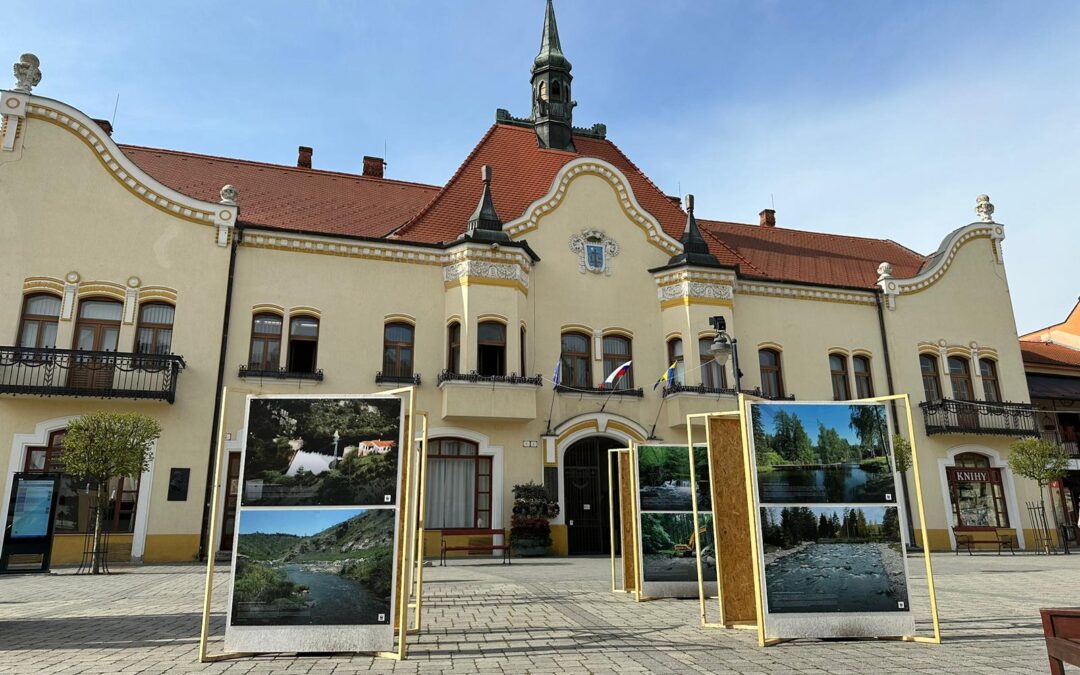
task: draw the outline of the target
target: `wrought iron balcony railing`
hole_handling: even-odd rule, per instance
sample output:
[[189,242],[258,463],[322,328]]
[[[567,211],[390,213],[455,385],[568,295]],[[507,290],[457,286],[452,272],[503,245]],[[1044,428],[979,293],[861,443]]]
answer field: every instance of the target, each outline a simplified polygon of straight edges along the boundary
[[308,380],[320,382],[324,379],[323,372],[321,369],[314,371],[292,371],[285,368],[279,369],[261,369],[246,365],[241,365],[239,369],[238,377],[242,379],[285,379]]
[[1024,437],[1038,435],[1034,405],[1024,403],[972,401],[944,399],[921,403],[927,435],[944,434],[974,434]]
[[384,375],[381,371],[376,373],[375,380],[376,384],[397,384],[421,386],[421,377],[419,374],[411,375]]
[[1072,458],[1080,458],[1080,445],[1076,440],[1071,441],[1063,440],[1057,431],[1051,430],[1042,430],[1041,437],[1045,440],[1061,445],[1065,450],[1068,455]]
[[467,374],[455,373],[443,369],[437,377],[437,385],[441,385],[445,382],[485,383],[519,384],[523,385],[542,386],[544,378],[539,374],[534,377],[520,376],[515,373],[508,375],[482,375],[474,371]]
[[717,388],[700,385],[691,386],[682,384],[676,382],[663,388],[663,397],[667,397],[675,394],[686,393],[720,397],[721,396],[736,396],[738,392],[733,388]]
[[636,397],[641,398],[645,395],[642,388],[613,388],[584,387],[565,385],[561,384],[555,387],[556,392],[568,394],[576,394],[614,396]]
[[174,404],[179,373],[187,366],[183,357],[178,355],[141,354],[106,351],[92,351],[46,348],[26,348],[5,346],[0,348],[0,393],[41,396],[66,396],[163,400]]

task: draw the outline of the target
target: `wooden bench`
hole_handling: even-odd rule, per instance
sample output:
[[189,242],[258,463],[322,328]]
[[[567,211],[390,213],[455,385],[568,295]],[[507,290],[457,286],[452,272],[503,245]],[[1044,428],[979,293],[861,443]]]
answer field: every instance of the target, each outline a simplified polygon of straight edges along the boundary
[[1080,666],[1080,608],[1056,609],[1040,609],[1051,675],[1065,675],[1064,663]]
[[975,547],[980,545],[995,546],[999,556],[1003,547],[1007,547],[1014,556],[1015,554],[1015,541],[1013,531],[1008,528],[984,527],[954,527],[953,531],[956,542],[956,552],[957,556],[962,546],[971,556]]
[[[463,551],[471,552],[476,551],[484,551],[493,552],[500,549],[503,553],[502,563],[511,564],[509,537],[504,529],[483,529],[467,528],[465,529],[441,529],[440,534],[441,548],[440,565],[445,566],[448,552]],[[491,544],[448,545],[445,538],[449,536],[492,536]],[[503,544],[494,543],[494,536],[503,536]]]

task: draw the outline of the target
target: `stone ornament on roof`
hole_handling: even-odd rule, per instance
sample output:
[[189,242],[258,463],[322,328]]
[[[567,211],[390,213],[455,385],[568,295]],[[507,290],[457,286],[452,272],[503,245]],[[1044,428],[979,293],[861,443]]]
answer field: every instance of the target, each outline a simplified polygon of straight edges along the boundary
[[878,281],[879,283],[884,280],[893,278],[893,270],[891,264],[887,262],[883,262],[877,267]]
[[16,85],[14,91],[26,93],[30,93],[33,87],[40,83],[42,75],[40,68],[40,61],[38,57],[31,53],[25,53],[20,56],[20,60],[13,65],[13,71],[16,81]]
[[219,192],[221,198],[220,203],[228,205],[236,205],[238,197],[238,189],[229,183],[221,188],[220,193]]
[[988,195],[982,194],[977,197],[977,202],[975,210],[978,215],[981,222],[989,223],[993,222],[993,215],[995,208]]

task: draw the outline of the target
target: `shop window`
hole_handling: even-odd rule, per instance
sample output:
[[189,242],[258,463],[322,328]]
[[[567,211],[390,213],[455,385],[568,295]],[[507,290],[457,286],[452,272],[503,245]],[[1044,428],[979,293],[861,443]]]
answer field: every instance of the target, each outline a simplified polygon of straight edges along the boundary
[[428,450],[425,527],[432,529],[457,528],[469,528],[488,529],[492,527],[492,456],[478,454],[478,446],[470,441],[459,439],[431,439]]
[[460,373],[460,353],[461,327],[459,322],[452,322],[447,328],[447,349],[446,370],[451,373]]
[[759,361],[761,381],[761,390],[763,395],[769,398],[778,399],[784,396],[783,380],[781,366],[780,353],[773,349],[760,349],[759,354]]
[[484,376],[505,376],[506,360],[506,327],[501,323],[488,321],[479,323],[478,328],[477,373]]
[[699,354],[701,366],[702,385],[707,388],[720,389],[727,389],[726,371],[716,360],[709,350],[713,342],[713,338],[701,338],[699,341]]
[[299,316],[291,318],[287,365],[287,371],[295,373],[314,373],[316,370],[319,329],[319,319],[307,316]]
[[19,330],[19,338],[18,343],[20,347],[31,349],[36,348],[56,348],[56,336],[61,305],[61,299],[56,296],[45,294],[28,295],[24,301]]
[[560,383],[565,386],[577,388],[591,388],[591,359],[590,338],[586,335],[579,333],[563,333],[561,340],[561,364]]
[[668,354],[668,364],[675,363],[675,375],[674,382],[669,382],[668,385],[675,384],[683,384],[685,381],[685,370],[683,342],[681,338],[672,338],[667,342]]
[[984,400],[991,402],[999,402],[1002,400],[1000,390],[996,364],[993,360],[984,358],[979,360],[980,368],[980,373],[983,386]]
[[382,374],[386,377],[400,377],[405,378],[413,376],[414,328],[411,324],[397,322],[387,324],[384,328],[384,356],[382,368]]
[[837,401],[849,400],[851,398],[849,381],[847,369],[847,357],[841,354],[831,354],[828,359],[830,367],[833,398]]
[[852,358],[853,371],[857,397],[861,399],[870,398],[874,397],[874,392],[869,358],[862,356],[856,356]]
[[250,370],[278,370],[279,366],[282,325],[282,317],[274,314],[257,314],[253,318],[249,356],[248,362]]
[[[54,517],[55,531],[59,533],[84,533],[93,530],[98,487],[97,482],[63,473],[62,454],[62,442],[67,430],[62,430],[51,433],[46,447],[27,447],[23,471],[30,473],[60,473],[61,477],[56,510]],[[138,500],[139,476],[131,477],[118,477],[110,479],[106,488],[109,499],[103,518],[103,526],[107,531],[115,533],[133,533]]]
[[174,306],[161,303],[151,303],[140,306],[135,349],[136,353],[165,355],[171,353],[174,316]]
[[938,364],[938,360],[935,356],[924,354],[919,357],[925,400],[929,402],[938,401],[942,399]]
[[[605,379],[622,364],[632,360],[632,344],[630,338],[617,335],[603,337],[603,371]],[[617,378],[613,386],[614,389],[633,389],[633,364],[625,374]]]
[[963,453],[956,456],[953,466],[946,468],[954,519],[958,527],[1009,527],[1008,513],[1004,493],[1000,468],[991,467],[988,457],[975,453]]

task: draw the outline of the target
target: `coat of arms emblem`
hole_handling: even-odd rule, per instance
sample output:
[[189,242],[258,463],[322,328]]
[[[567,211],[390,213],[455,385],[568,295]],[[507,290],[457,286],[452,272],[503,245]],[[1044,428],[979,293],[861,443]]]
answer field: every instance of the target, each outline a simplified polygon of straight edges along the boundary
[[570,236],[569,247],[571,251],[578,254],[579,260],[579,271],[583,274],[587,272],[610,275],[611,271],[610,259],[619,253],[619,245],[615,241],[607,237],[602,231],[594,229],[587,229],[578,234]]

